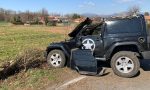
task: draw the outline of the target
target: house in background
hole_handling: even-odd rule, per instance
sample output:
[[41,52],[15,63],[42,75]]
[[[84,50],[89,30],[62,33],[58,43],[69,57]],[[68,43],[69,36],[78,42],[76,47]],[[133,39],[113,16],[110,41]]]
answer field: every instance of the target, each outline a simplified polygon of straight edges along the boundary
[[[61,18],[60,16],[49,16],[47,17],[48,21],[51,21],[60,22]],[[45,17],[41,16],[42,17],[38,17],[40,23],[45,24]]]
[[86,19],[83,17],[81,17],[76,19],[72,22],[79,23],[80,23]]
[[145,19],[148,24],[150,24],[150,16],[145,16]]

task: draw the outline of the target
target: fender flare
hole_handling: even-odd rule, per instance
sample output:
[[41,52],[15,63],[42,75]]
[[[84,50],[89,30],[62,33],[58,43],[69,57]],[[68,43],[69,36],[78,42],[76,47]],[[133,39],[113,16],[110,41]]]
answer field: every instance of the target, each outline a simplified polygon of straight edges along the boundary
[[118,42],[114,44],[106,51],[105,56],[107,60],[110,59],[111,55],[116,47],[121,46],[131,45],[135,45],[140,53],[143,49],[137,42]]
[[53,43],[49,45],[46,50],[46,56],[47,58],[48,53],[53,50],[56,49],[62,50],[68,59],[70,57],[69,50],[70,49],[66,48],[68,47],[63,44],[59,43]]

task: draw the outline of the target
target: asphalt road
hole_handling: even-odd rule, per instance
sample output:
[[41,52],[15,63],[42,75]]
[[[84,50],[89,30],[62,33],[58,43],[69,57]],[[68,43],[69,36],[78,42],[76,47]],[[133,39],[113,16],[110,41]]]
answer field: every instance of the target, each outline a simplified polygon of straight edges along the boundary
[[85,78],[75,83],[69,85],[63,88],[60,89],[63,90],[149,90],[150,88],[150,60],[142,60],[141,63],[141,68],[139,73],[136,77],[132,78],[125,78],[119,77],[113,74],[112,69],[107,67],[106,73],[108,73],[104,76],[100,77],[92,76],[88,76]]

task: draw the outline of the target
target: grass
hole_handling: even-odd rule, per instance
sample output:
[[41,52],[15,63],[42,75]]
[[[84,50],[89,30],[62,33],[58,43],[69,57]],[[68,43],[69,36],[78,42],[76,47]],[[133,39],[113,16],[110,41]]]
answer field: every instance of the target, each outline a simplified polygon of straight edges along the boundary
[[[66,29],[68,29],[68,27],[55,27],[37,26],[11,26],[13,25],[8,26],[4,24],[4,25],[0,23],[0,64],[7,61],[4,60],[15,60],[15,57],[20,53],[29,48],[38,48],[42,50],[45,50],[49,43],[64,40],[65,37],[64,37],[67,32],[66,33]],[[20,73],[10,77],[7,79],[3,81],[0,81],[0,90],[16,90],[14,89],[21,90],[34,90],[41,89],[45,88],[45,86],[57,80],[57,76],[56,78],[58,72],[62,72],[64,70],[60,69],[44,69],[36,68],[34,69],[30,69],[26,72],[20,72]]]
[[11,58],[13,57],[21,51],[27,48],[40,48],[45,49],[50,42],[59,41],[64,39],[64,34],[57,34],[57,32],[51,30],[51,27],[26,27],[22,26],[16,27],[17,26],[13,26],[9,27],[0,27],[0,48],[1,46],[0,51],[0,59],[3,60],[6,58]]
[[8,26],[10,23],[4,21],[0,21],[0,26]]

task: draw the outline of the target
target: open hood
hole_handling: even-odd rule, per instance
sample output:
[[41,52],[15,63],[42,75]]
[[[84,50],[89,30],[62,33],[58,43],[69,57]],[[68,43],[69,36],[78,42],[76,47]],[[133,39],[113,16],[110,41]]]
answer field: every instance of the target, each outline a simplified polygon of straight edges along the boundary
[[92,20],[88,18],[86,18],[85,21],[81,22],[72,32],[68,34],[70,37],[76,37],[76,36],[85,25],[88,25],[92,23]]

